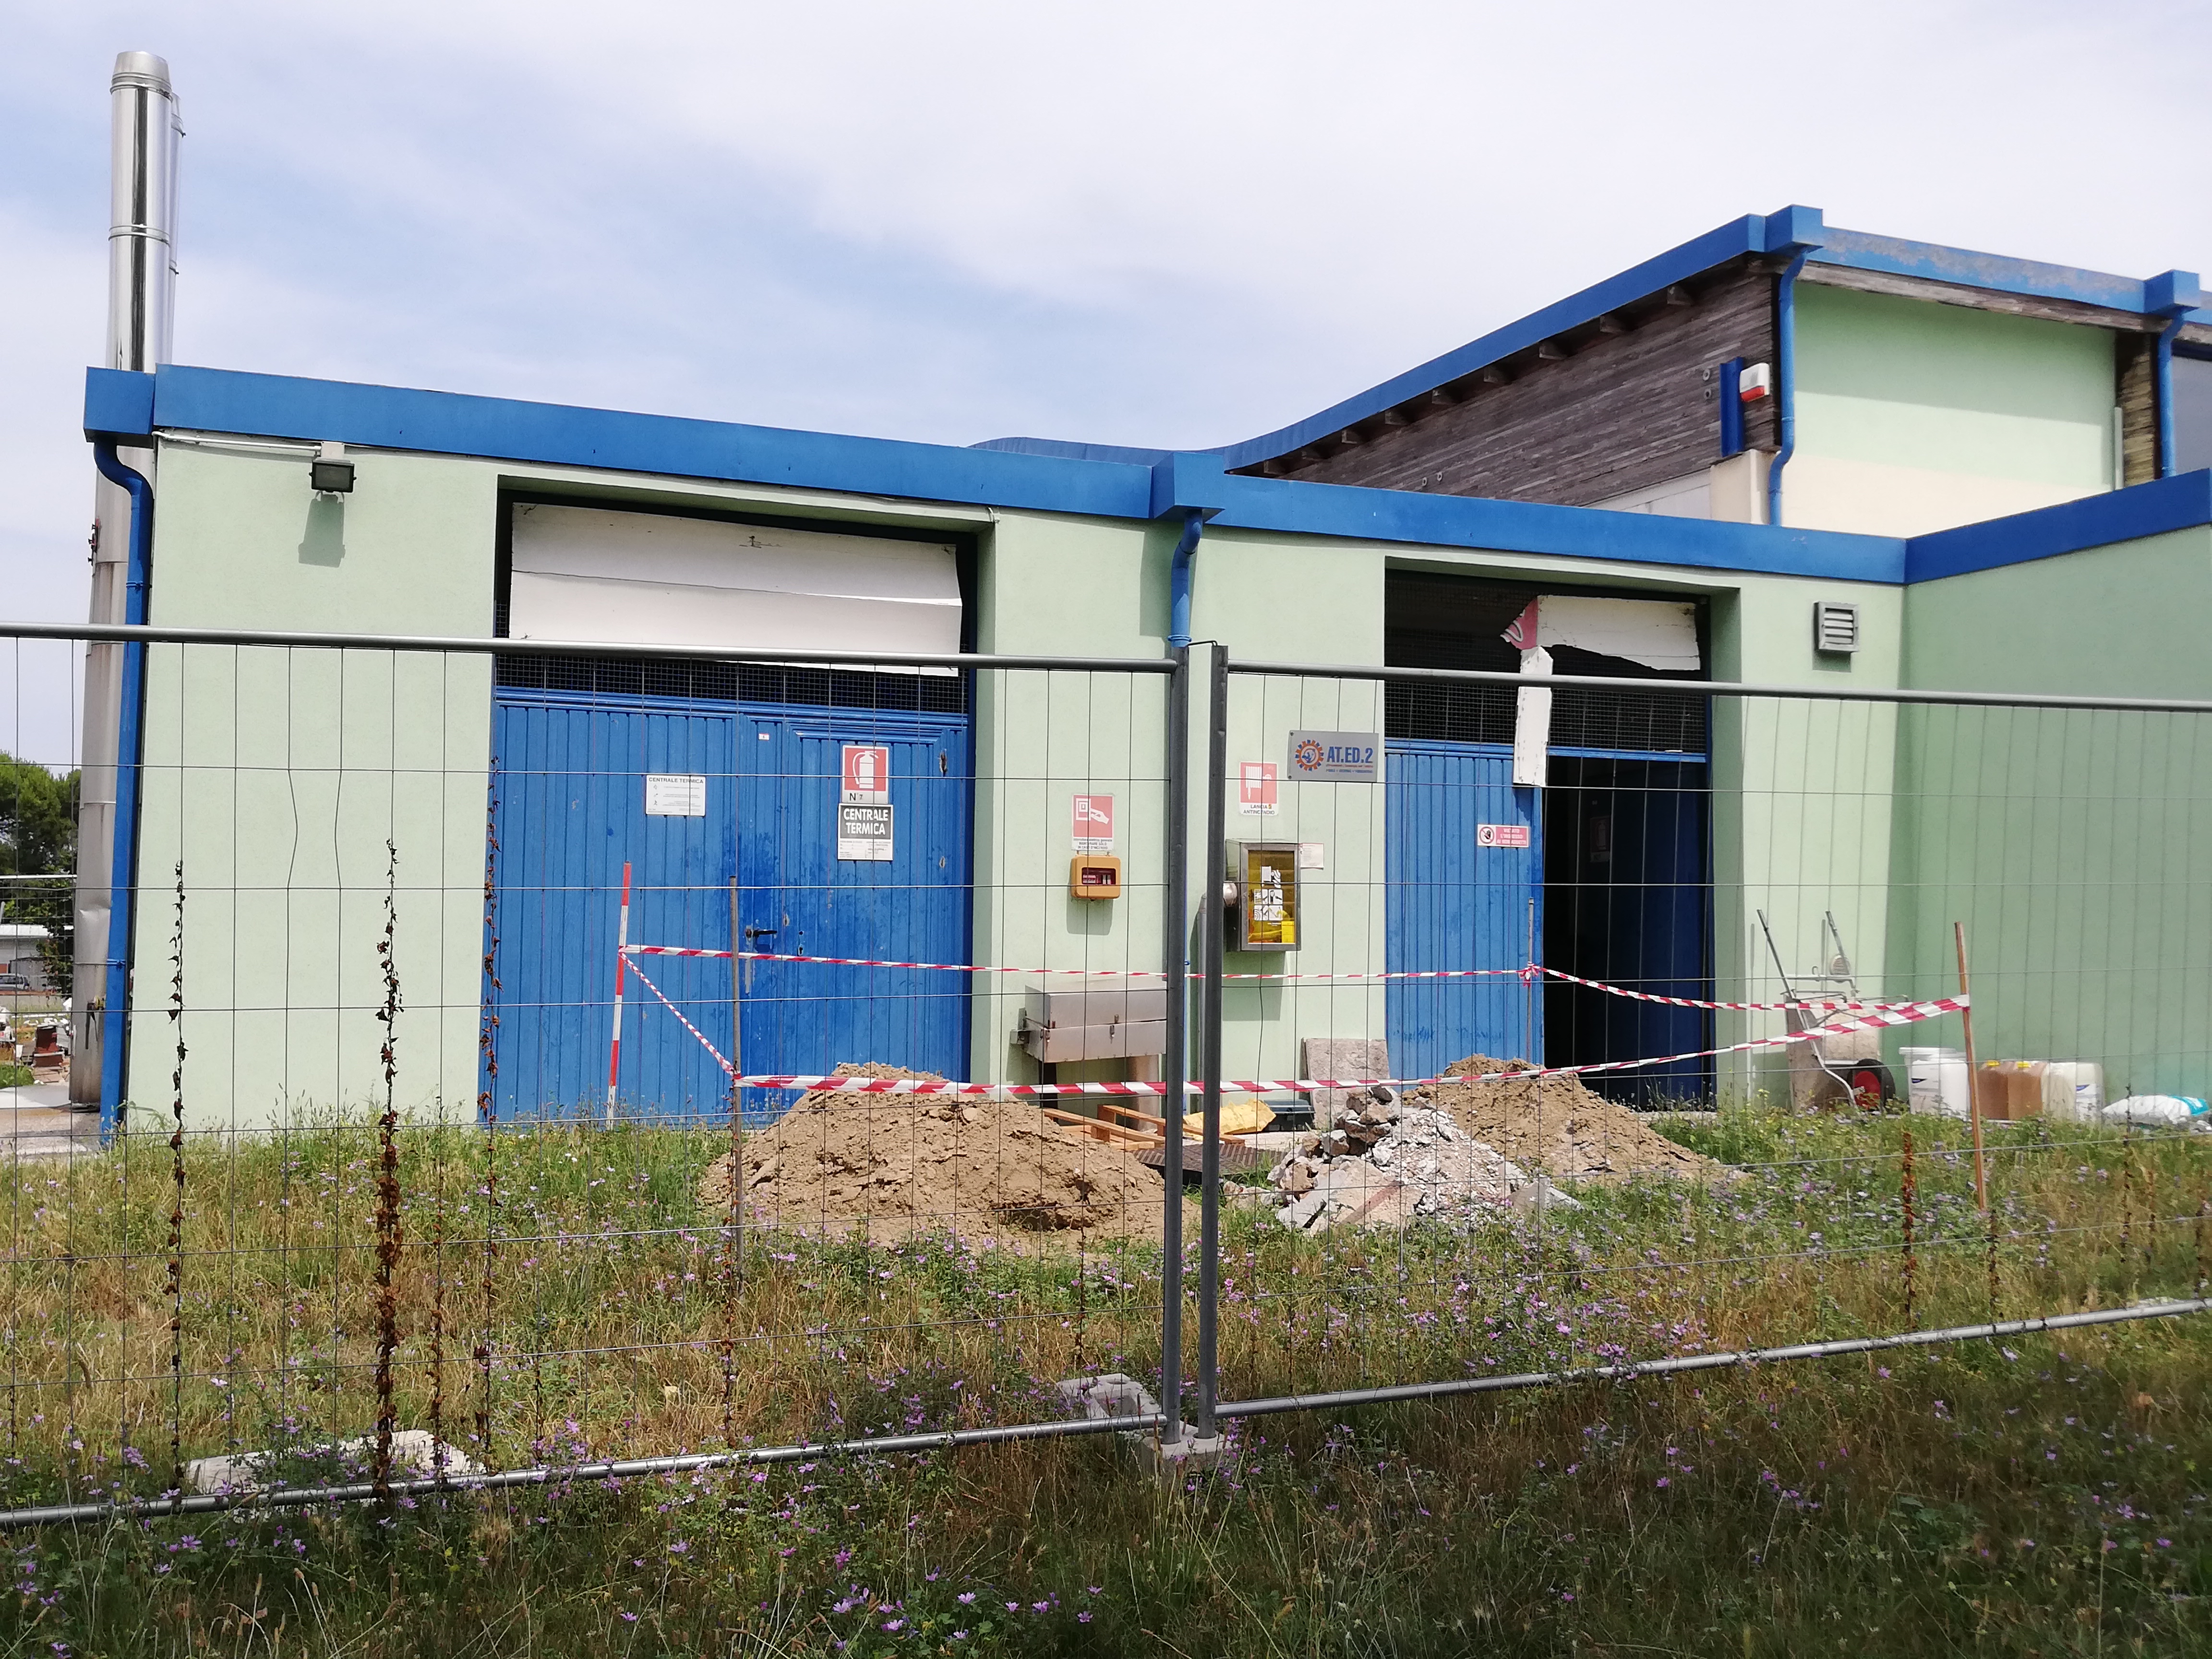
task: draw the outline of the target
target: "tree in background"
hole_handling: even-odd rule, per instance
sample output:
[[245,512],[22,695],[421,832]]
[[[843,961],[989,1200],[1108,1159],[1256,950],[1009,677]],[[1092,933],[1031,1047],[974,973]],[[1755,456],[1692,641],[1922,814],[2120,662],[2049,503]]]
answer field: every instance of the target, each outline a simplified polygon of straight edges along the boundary
[[65,988],[70,982],[72,956],[73,888],[76,859],[78,772],[58,776],[43,766],[0,752],[0,875],[54,875],[53,883],[9,882],[3,915],[10,921],[42,925],[47,932],[40,953],[50,983]]

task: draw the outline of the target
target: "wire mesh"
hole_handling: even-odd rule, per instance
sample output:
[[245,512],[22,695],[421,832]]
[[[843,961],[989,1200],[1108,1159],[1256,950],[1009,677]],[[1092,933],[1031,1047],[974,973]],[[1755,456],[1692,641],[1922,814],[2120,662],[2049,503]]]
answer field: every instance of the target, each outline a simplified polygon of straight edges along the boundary
[[[1198,667],[994,660],[781,664],[600,653],[252,641],[148,642],[125,1009],[68,1006],[76,710],[80,642],[18,639],[5,799],[10,1029],[6,1517],[115,1500],[168,1510],[245,1493],[385,1495],[581,1470],[730,1467],[816,1449],[1061,1432],[1091,1408],[1063,1380],[1131,1377],[1112,1408],[1167,1438],[1326,1395],[1510,1384],[1972,1332],[1993,1341],[2037,1321],[2193,1306],[2205,1287],[2212,1178],[2189,1105],[2109,1103],[2203,1094],[2212,1037],[2212,855],[2204,849],[2205,714],[1615,690],[1553,728],[1539,783],[1515,777],[1518,689],[1491,681]],[[68,1049],[96,1043],[120,1085],[72,1110]],[[1969,942],[1978,1080],[1962,1059],[1961,983],[1954,926]],[[1304,746],[1355,751],[1348,775],[1300,778]]]

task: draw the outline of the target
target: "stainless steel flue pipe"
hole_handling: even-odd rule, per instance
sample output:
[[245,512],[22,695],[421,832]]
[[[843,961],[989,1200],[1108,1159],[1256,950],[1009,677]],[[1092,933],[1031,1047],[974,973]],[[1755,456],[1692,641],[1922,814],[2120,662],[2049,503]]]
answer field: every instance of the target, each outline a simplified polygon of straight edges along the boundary
[[[183,129],[167,61],[148,52],[118,53],[111,82],[112,146],[108,318],[103,367],[144,373],[171,359],[179,157]],[[106,987],[115,847],[116,765],[123,645],[101,642],[86,647],[72,987],[71,1102],[82,1106],[100,1103],[104,1022],[98,1017]],[[125,576],[131,507],[126,490],[102,477],[96,484],[89,618],[95,624],[130,622]],[[155,474],[151,448],[120,450],[118,459],[150,480]]]

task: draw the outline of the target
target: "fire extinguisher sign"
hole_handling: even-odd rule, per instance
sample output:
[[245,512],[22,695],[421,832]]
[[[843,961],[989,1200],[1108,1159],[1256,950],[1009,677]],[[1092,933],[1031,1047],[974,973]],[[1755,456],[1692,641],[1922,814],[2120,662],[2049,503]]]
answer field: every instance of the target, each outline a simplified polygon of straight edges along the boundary
[[890,758],[888,747],[846,744],[842,749],[842,805],[884,805],[890,803],[889,777]]

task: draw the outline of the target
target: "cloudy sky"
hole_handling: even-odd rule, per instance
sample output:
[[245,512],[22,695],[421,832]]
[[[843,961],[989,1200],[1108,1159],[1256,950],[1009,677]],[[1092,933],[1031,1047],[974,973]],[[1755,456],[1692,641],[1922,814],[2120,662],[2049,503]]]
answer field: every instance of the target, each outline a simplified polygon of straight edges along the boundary
[[[82,368],[101,347],[109,68],[121,48],[169,58],[186,116],[176,357],[182,362],[955,442],[1017,433],[1200,447],[1270,429],[1727,219],[1797,201],[1825,209],[1830,223],[2135,274],[2212,267],[2212,222],[2196,161],[2212,150],[2212,106],[2200,84],[2212,27],[2207,4],[1861,2],[1848,7],[1346,3],[815,0],[805,5],[391,0],[368,6],[0,2],[0,576],[9,615],[81,619],[92,467],[77,428]],[[65,677],[31,666],[22,717],[48,739],[66,728]]]

